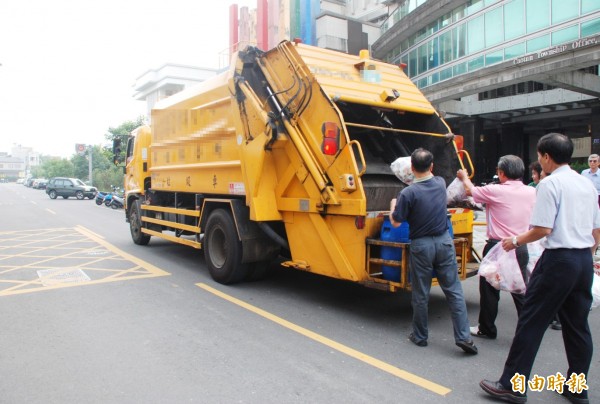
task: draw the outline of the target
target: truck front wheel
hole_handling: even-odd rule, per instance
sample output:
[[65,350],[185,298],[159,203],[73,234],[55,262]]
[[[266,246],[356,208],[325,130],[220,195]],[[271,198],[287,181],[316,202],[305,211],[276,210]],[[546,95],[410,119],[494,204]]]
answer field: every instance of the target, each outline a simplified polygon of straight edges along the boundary
[[132,238],[135,244],[140,245],[146,245],[149,243],[151,236],[142,232],[141,214],[138,200],[134,202],[131,205],[130,212],[129,214],[130,230]]
[[235,225],[232,217],[230,213],[222,209],[216,209],[210,215],[207,222],[204,240],[205,258],[211,277],[216,281],[223,284],[229,284],[239,282],[245,278],[248,270],[246,265],[241,263],[242,255],[242,244],[238,237]]

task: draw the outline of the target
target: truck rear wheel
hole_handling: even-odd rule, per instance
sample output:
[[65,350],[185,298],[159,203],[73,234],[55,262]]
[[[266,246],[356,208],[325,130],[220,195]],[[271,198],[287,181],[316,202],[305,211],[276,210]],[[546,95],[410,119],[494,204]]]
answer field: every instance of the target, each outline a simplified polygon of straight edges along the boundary
[[129,218],[130,226],[130,230],[132,238],[135,244],[140,245],[146,245],[149,243],[151,236],[144,233],[142,233],[141,214],[139,205],[139,201],[135,201],[132,205],[130,209]]
[[245,278],[248,270],[246,265],[241,263],[242,255],[242,244],[238,237],[235,225],[232,217],[230,213],[222,209],[216,209],[210,215],[207,222],[204,241],[205,247],[205,255],[206,261],[211,277],[216,281],[223,284],[229,284],[239,282]]

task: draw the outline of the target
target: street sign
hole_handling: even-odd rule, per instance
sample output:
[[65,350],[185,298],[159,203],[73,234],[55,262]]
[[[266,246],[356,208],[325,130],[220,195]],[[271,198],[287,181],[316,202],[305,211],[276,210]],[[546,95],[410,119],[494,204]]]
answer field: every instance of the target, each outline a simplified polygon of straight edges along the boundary
[[86,149],[86,145],[84,144],[76,144],[76,150],[77,154],[83,156],[85,153]]

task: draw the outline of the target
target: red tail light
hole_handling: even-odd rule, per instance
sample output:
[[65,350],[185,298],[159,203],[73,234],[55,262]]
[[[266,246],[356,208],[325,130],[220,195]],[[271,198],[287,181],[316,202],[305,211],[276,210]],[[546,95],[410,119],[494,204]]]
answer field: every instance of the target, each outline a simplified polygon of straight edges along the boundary
[[364,229],[365,225],[365,217],[363,216],[356,216],[355,221],[355,227],[360,230],[360,229]]
[[325,122],[322,126],[323,139],[322,148],[322,152],[326,155],[334,155],[338,153],[339,147],[340,130],[338,126],[333,122]]

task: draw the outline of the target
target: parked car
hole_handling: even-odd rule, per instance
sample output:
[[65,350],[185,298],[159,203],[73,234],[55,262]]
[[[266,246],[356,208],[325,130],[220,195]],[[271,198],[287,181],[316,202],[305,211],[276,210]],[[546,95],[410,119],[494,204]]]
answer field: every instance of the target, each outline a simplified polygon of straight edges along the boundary
[[46,179],[40,178],[38,178],[34,180],[31,187],[35,189],[45,189],[48,181]]
[[60,177],[57,177],[50,179],[46,187],[46,192],[51,199],[56,199],[59,195],[66,199],[73,196],[80,200],[86,198],[93,199],[97,192],[97,188],[85,185],[81,179]]

